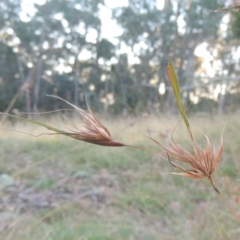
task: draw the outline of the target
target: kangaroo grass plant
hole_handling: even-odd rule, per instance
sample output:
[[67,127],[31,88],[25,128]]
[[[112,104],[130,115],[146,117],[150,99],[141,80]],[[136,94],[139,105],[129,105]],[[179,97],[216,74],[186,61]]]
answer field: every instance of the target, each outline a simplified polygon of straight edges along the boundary
[[[213,180],[212,175],[219,163],[223,152],[223,139],[221,133],[221,139],[218,147],[213,146],[207,136],[205,135],[207,143],[205,149],[198,146],[193,136],[190,125],[188,121],[185,109],[182,103],[178,78],[177,77],[172,59],[170,58],[167,70],[168,74],[174,93],[177,104],[184,122],[188,131],[192,145],[192,152],[190,152],[177,143],[172,139],[172,141],[167,147],[158,141],[150,137],[149,138],[159,145],[163,149],[164,153],[161,155],[168,159],[169,163],[176,169],[180,170],[180,172],[172,172],[171,174],[182,176],[194,179],[208,179],[211,185],[222,199],[240,225],[240,219],[232,208],[228,203],[216,186]],[[74,108],[79,114],[84,125],[81,129],[71,124],[72,129],[68,128],[70,131],[64,131],[48,125],[41,122],[5,113],[0,113],[9,116],[44,127],[49,130],[55,133],[44,133],[49,135],[56,134],[64,135],[81,141],[104,146],[119,147],[127,146],[140,149],[151,152],[153,151],[136,146],[131,146],[117,141],[112,138],[110,133],[106,127],[100,122],[87,104],[88,112],[82,109],[57,96],[51,96],[62,100]],[[172,162],[171,158],[174,159]],[[37,136],[43,135],[41,134]]]
[[[177,104],[185,124],[189,133],[193,148],[193,153],[191,153],[178,144],[173,139],[169,146],[165,146],[160,143],[154,139],[150,138],[162,147],[166,153],[168,159],[171,165],[181,171],[172,173],[173,174],[195,179],[208,179],[210,183],[214,189],[219,195],[232,213],[240,225],[240,219],[232,208],[228,203],[216,186],[213,180],[212,175],[219,163],[222,155],[223,149],[223,142],[222,133],[221,136],[220,144],[217,148],[210,143],[209,138],[205,135],[207,142],[205,149],[203,149],[195,142],[187,117],[186,112],[183,106],[181,98],[180,91],[179,82],[177,77],[172,59],[170,58],[168,66],[167,71],[174,93]],[[171,157],[176,160],[188,166],[189,168],[180,165],[175,163],[170,160]]]

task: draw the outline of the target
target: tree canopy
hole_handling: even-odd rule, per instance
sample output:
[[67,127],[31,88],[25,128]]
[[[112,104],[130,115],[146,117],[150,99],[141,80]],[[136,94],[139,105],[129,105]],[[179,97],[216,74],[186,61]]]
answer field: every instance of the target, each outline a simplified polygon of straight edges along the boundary
[[[240,13],[227,11],[213,12],[224,5],[224,1],[218,0],[166,1],[159,7],[160,0],[129,0],[127,5],[121,5],[111,9],[104,0],[48,0],[40,4],[36,1],[31,2],[24,0],[2,0],[0,6],[0,110],[4,111],[15,94],[20,93],[14,107],[22,111],[32,112],[36,108],[43,110],[52,110],[64,107],[63,103],[50,98],[45,95],[56,95],[77,105],[85,106],[85,95],[95,110],[117,113],[127,112],[135,114],[145,111],[159,111],[172,112],[174,108],[173,94],[170,87],[166,72],[169,54],[173,56],[182,89],[183,100],[185,104],[193,103],[192,110],[198,109],[204,111],[217,109],[221,112],[240,101],[239,97],[240,47],[239,43],[240,33]],[[114,37],[112,32],[121,32]],[[108,18],[103,15],[108,12]]]

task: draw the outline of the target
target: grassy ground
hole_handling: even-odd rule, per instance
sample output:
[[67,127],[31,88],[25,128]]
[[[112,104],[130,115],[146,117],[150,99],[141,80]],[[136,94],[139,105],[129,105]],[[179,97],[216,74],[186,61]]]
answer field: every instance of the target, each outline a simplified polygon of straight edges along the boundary
[[[62,136],[43,136],[36,138],[19,133],[6,131],[0,131],[0,174],[7,174],[14,179],[14,183],[0,191],[0,239],[13,240],[37,240],[41,239],[52,240],[106,240],[115,239],[180,240],[184,239],[193,240],[208,240],[239,239],[240,233],[240,228],[224,204],[206,180],[197,181],[167,174],[174,170],[165,159],[161,159],[159,155],[130,148],[106,148],[88,144]],[[196,138],[204,145],[204,138],[202,132],[208,135],[213,142],[218,144],[220,139],[221,131],[226,120],[228,121],[224,134],[225,144],[223,158],[213,177],[217,185],[232,206],[240,217],[240,162],[239,158],[240,138],[238,131],[240,127],[240,122],[237,116],[227,116],[222,119],[198,115],[190,119]],[[160,147],[149,140],[143,133],[149,134],[164,143],[168,142],[172,132],[179,119],[159,116],[146,119],[105,120],[105,125],[109,127],[115,139],[131,144],[137,145],[160,153]],[[30,124],[14,123],[4,128],[19,130],[33,134],[46,131]],[[181,123],[174,134],[175,140],[190,148],[190,144],[184,127]],[[58,120],[47,120],[55,125]]]

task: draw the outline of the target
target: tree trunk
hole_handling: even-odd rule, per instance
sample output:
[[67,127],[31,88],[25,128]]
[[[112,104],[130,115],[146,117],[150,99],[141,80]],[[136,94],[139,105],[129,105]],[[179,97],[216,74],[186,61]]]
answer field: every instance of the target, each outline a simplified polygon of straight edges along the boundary
[[42,71],[42,62],[43,47],[43,43],[45,39],[45,24],[44,21],[42,25],[41,38],[39,46],[39,58],[37,63],[37,67],[36,71],[37,71],[36,75],[36,79],[34,87],[34,101],[33,99],[34,108],[36,108],[38,107],[39,95],[39,88],[41,79]]
[[79,106],[79,90],[78,92],[79,88],[79,75],[78,77],[79,66],[77,60],[78,62],[77,56],[75,59],[74,79],[74,102],[75,106]]
[[22,87],[21,91],[24,92],[25,104],[25,108],[27,113],[27,117],[30,118],[32,117],[31,112],[31,97],[30,93],[31,89],[30,90],[32,83],[31,85],[31,80],[33,80],[35,71],[35,67],[32,68],[29,73],[26,79],[23,69],[22,62],[19,55],[17,57],[17,61],[20,77],[23,88]]
[[38,107],[39,95],[39,88],[41,79],[42,67],[42,61],[41,57],[38,61],[37,66],[37,70],[36,79],[34,87],[34,107],[36,108]]
[[218,102],[218,116],[222,116],[223,113],[223,109],[225,100],[225,91],[224,93],[221,85],[221,91],[219,95]]

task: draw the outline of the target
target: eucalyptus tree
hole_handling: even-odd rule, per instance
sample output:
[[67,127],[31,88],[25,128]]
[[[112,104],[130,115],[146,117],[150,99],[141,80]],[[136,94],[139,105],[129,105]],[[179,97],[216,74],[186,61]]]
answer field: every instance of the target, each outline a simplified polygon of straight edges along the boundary
[[[90,66],[91,71],[95,68],[99,58],[103,56],[108,58],[109,51],[104,52],[113,46],[109,42],[101,38],[101,22],[99,18],[99,6],[103,2],[94,0],[90,1],[82,0],[71,0],[67,1],[63,0],[50,0],[41,5],[35,4],[29,7],[29,9],[24,9],[20,1],[6,0],[0,3],[0,10],[2,13],[0,19],[0,24],[1,36],[8,39],[2,43],[11,50],[16,58],[14,63],[17,63],[18,70],[12,72],[18,73],[19,77],[23,82],[27,83],[27,112],[31,111],[31,107],[39,105],[39,92],[42,98],[46,89],[39,89],[42,79],[48,80],[48,83],[54,85],[57,78],[51,76],[58,74],[66,74],[69,81],[73,80],[74,84],[69,94],[70,100],[74,97],[76,106],[78,104],[79,94],[79,81],[84,85],[90,85],[88,79],[90,78],[87,70],[86,82],[81,80],[81,72],[82,68]],[[84,51],[90,53],[90,57],[83,61],[81,55],[84,55]],[[96,34],[96,41],[92,40],[88,35],[92,35]],[[61,84],[52,88],[57,95],[58,88]],[[32,12],[29,12],[30,8]]]
[[194,57],[194,51],[197,46],[203,42],[208,42],[213,40],[217,37],[218,33],[221,16],[210,13],[209,9],[216,9],[218,5],[218,0],[211,1],[205,0],[181,1],[171,1],[171,5],[167,0],[164,9],[158,8],[155,0],[146,1],[142,0],[129,0],[129,5],[126,7],[116,8],[114,16],[118,23],[124,30],[120,40],[130,47],[139,60],[139,64],[144,71],[138,78],[139,86],[143,83],[148,84],[154,83],[157,85],[162,82],[165,82],[166,90],[163,97],[164,101],[163,105],[166,111],[172,109],[171,101],[172,97],[169,91],[167,78],[165,69],[166,69],[169,54],[173,55],[176,61],[176,66],[178,70],[178,74],[181,84],[185,83],[188,75],[193,74],[195,70]]

